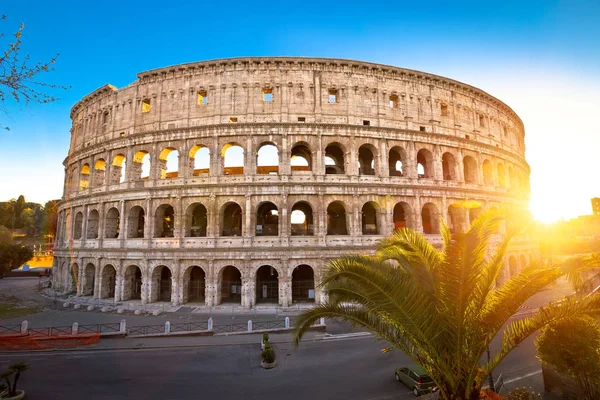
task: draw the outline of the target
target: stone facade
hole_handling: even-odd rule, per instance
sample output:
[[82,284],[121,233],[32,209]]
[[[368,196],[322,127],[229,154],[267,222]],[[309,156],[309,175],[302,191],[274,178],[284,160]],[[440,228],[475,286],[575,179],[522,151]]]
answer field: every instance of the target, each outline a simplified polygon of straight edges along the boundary
[[[263,301],[289,306],[295,302],[323,301],[325,295],[316,285],[329,259],[352,252],[372,253],[379,239],[404,225],[424,232],[433,243],[440,244],[439,217],[445,218],[453,229],[464,231],[479,211],[502,204],[527,207],[529,192],[529,167],[524,158],[524,128],[520,119],[508,106],[475,87],[427,73],[351,60],[272,57],[228,59],[186,64],[140,73],[137,81],[121,90],[106,84],[73,106],[70,150],[65,165],[64,197],[59,207],[59,227],[56,240],[54,284],[60,291],[121,301],[135,299],[144,302],[168,301],[175,305],[189,302],[211,306],[232,301],[249,308]],[[502,280],[538,255],[536,248],[524,239],[514,244]],[[274,149],[276,156],[268,166],[259,161],[262,147]],[[234,147],[241,155],[241,165],[227,165],[227,152]],[[168,170],[167,159],[176,153],[176,170]],[[202,153],[207,160],[198,168],[197,156]]]

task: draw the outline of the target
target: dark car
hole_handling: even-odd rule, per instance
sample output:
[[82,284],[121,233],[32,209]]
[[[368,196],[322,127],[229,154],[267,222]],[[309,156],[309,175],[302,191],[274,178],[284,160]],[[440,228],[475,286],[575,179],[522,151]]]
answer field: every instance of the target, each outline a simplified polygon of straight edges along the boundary
[[418,365],[414,365],[410,366],[400,367],[395,369],[395,380],[403,383],[410,388],[415,396],[419,396],[431,392],[435,390],[435,384],[432,378]]

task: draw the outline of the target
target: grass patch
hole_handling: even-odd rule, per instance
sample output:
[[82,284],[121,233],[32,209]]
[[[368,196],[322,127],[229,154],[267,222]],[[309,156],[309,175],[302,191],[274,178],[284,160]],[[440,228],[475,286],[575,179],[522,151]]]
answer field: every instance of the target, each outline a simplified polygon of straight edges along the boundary
[[6,296],[0,295],[0,319],[4,319],[22,316],[38,312],[42,309],[38,306],[25,306],[21,305],[19,299],[14,296]]

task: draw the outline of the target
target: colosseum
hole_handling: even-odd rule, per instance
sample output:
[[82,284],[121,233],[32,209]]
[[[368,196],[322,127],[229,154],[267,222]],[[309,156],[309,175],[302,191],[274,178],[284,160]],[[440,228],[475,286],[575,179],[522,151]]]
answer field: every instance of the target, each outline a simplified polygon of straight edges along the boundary
[[[524,124],[512,109],[486,92],[458,81],[418,71],[365,62],[339,59],[287,57],[260,57],[215,60],[178,65],[139,73],[135,82],[121,89],[107,84],[86,96],[72,108],[71,144],[65,166],[64,196],[59,206],[59,228],[56,241],[53,283],[58,292],[114,302],[155,303],[209,307],[225,304],[248,308],[265,305],[287,307],[322,302],[327,296],[317,284],[329,259],[348,253],[372,253],[381,238],[404,226],[423,232],[433,244],[440,244],[439,224],[442,217],[454,231],[464,231],[479,211],[504,204],[527,208],[529,193],[529,167],[525,159]],[[506,279],[538,254],[535,246],[526,240],[517,240],[512,246],[500,279]]]

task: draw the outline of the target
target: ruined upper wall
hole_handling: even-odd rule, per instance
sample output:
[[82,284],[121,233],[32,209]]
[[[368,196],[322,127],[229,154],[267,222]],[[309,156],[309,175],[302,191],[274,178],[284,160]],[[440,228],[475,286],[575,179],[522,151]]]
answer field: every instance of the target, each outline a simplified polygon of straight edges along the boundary
[[[296,123],[302,118],[307,123],[364,125],[432,132],[467,138],[495,145],[524,157],[524,132],[523,123],[513,110],[499,100],[476,88],[457,81],[427,73],[378,64],[349,60],[318,58],[275,57],[258,57],[216,60],[178,65],[140,73],[136,82],[119,90],[109,85],[105,85],[85,97],[72,108],[71,117],[73,121],[70,154],[92,144],[141,132],[230,123],[234,118],[239,123]],[[272,101],[264,101],[264,91],[272,92]],[[330,102],[330,93],[336,93],[336,101]]]

